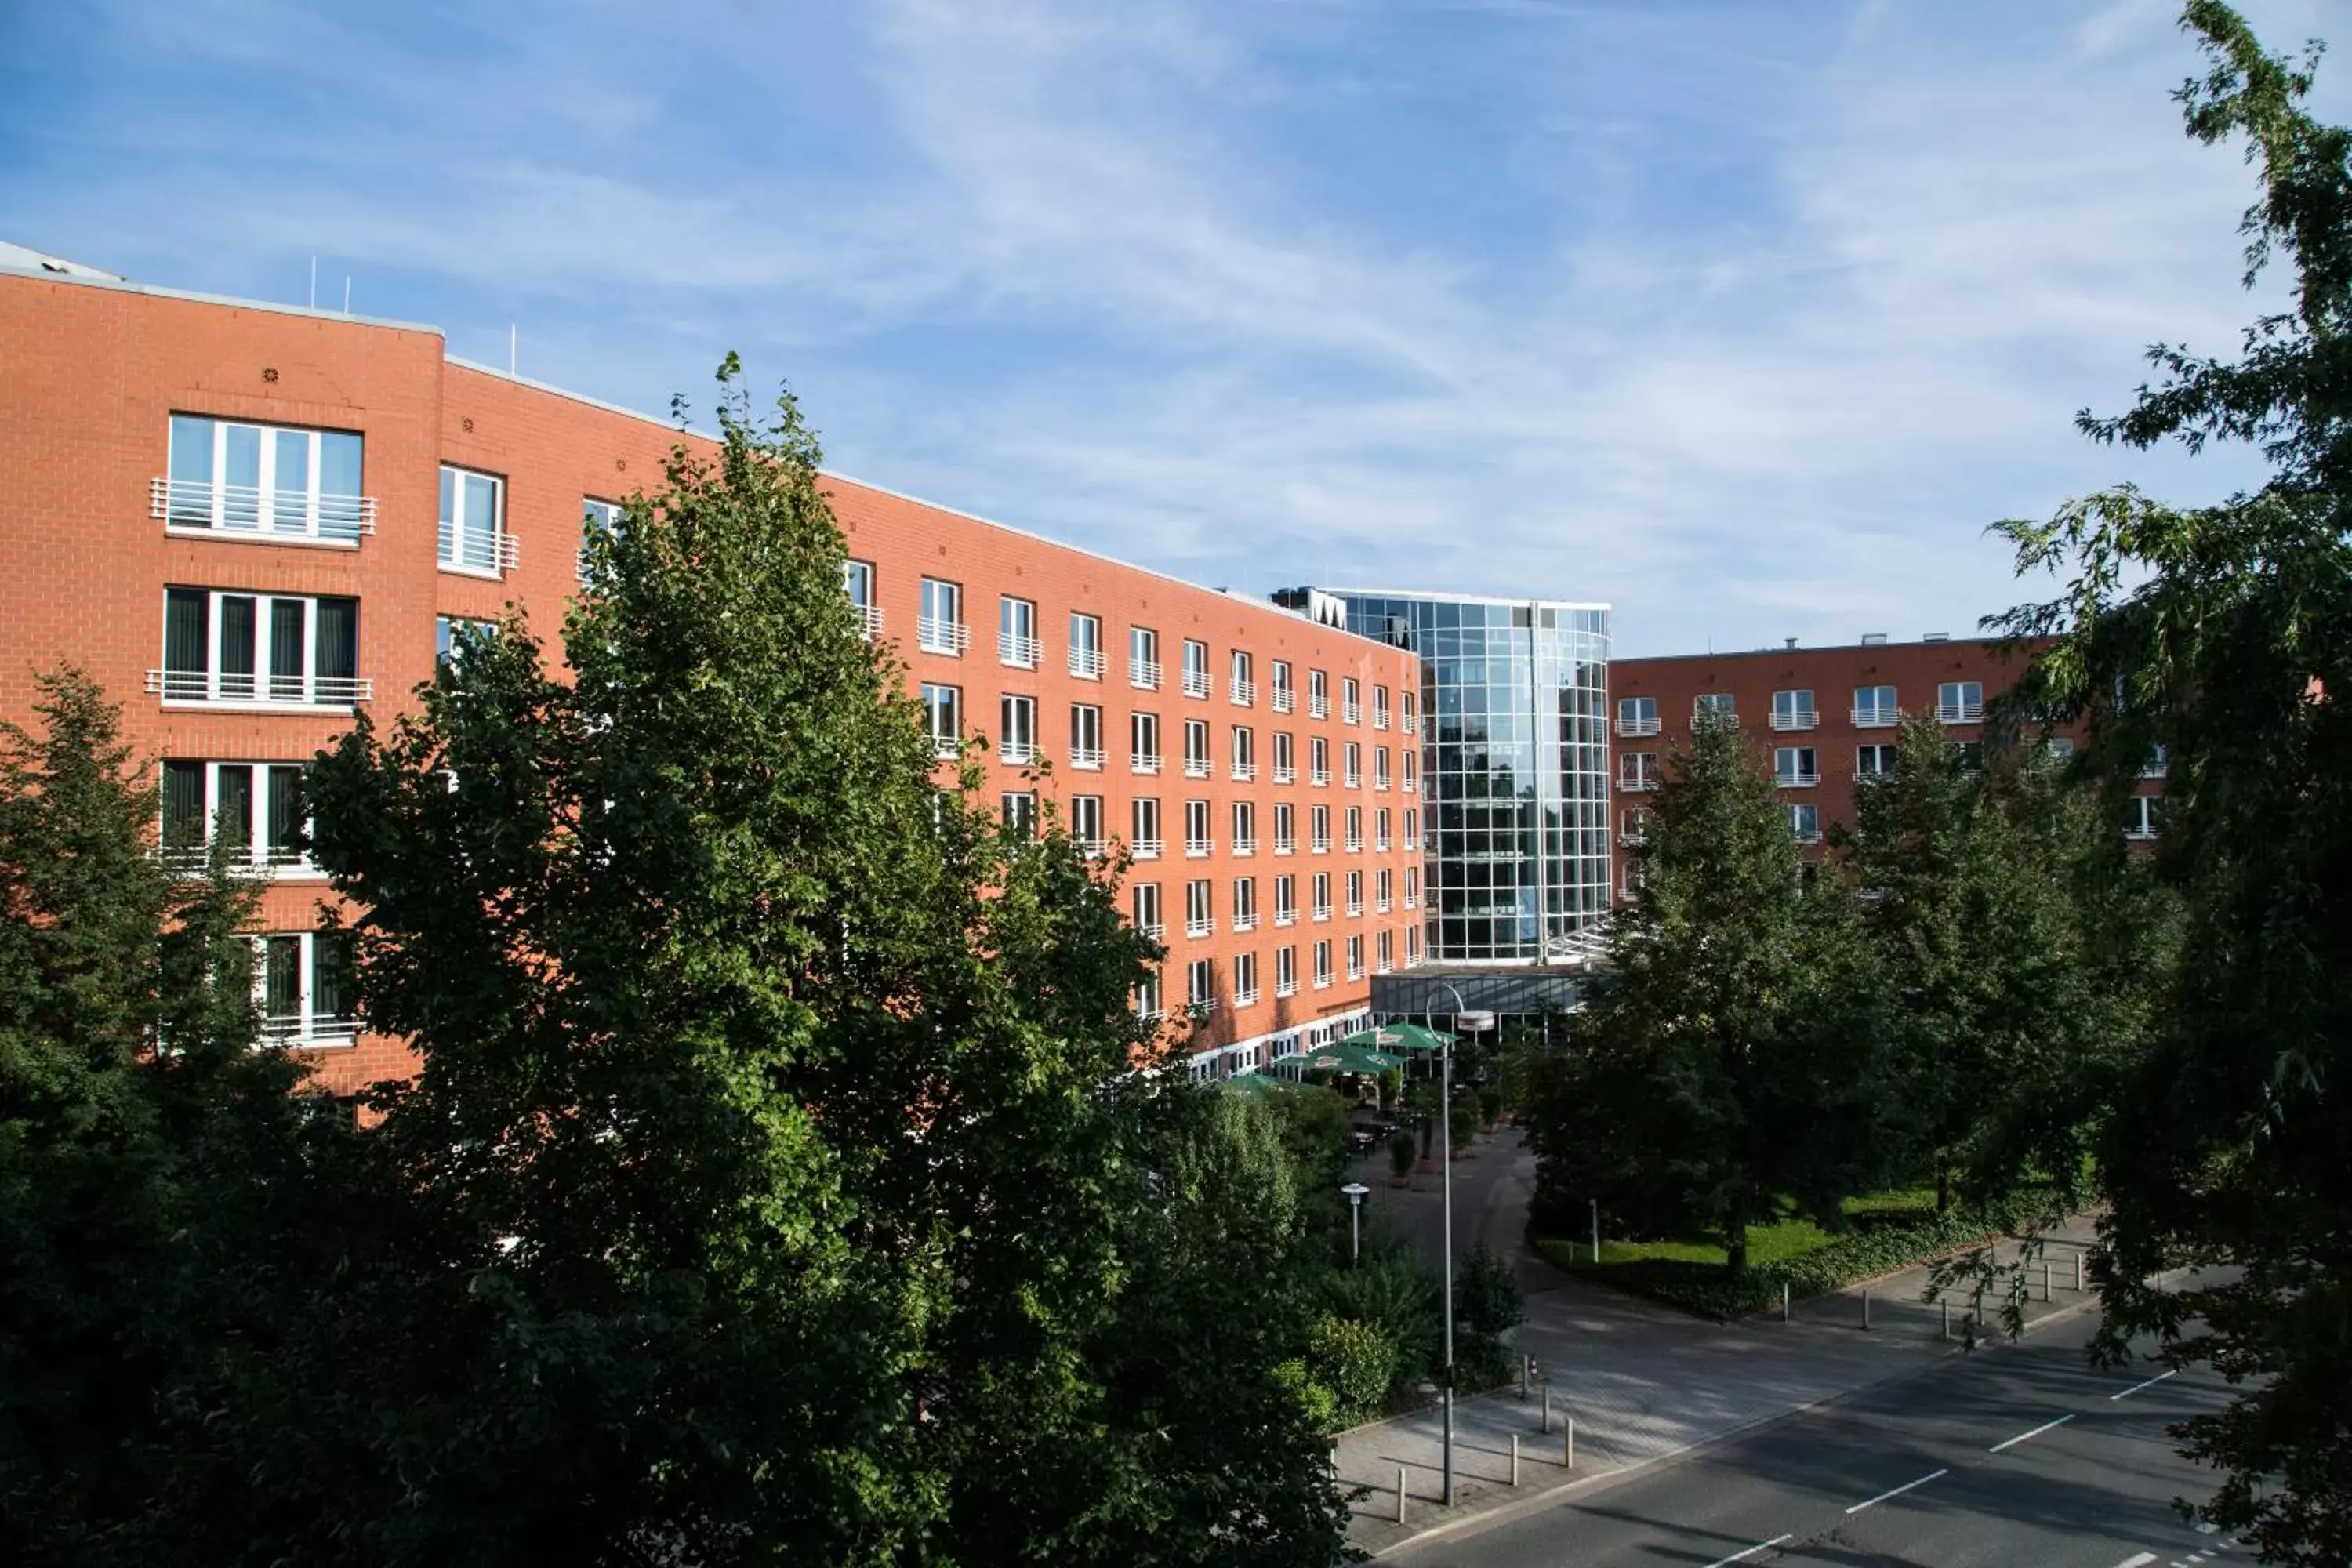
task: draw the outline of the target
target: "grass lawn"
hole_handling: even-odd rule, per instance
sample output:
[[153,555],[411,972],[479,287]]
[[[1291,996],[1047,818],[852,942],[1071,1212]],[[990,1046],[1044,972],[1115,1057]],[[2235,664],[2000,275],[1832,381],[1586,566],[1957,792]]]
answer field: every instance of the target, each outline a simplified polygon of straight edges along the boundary
[[[1809,1218],[1785,1217],[1774,1223],[1748,1227],[1748,1260],[1751,1268],[1778,1264],[1825,1247],[1843,1238],[1825,1230]],[[1601,1272],[1615,1266],[1656,1260],[1721,1266],[1727,1260],[1724,1247],[1715,1239],[1675,1239],[1634,1242],[1602,1237]],[[1849,1220],[1862,1226],[1931,1218],[1935,1208],[1935,1192],[1931,1186],[1885,1191],[1847,1199],[1842,1206]],[[1550,1240],[1542,1247],[1549,1260],[1585,1274],[1594,1271],[1590,1243],[1580,1237]]]

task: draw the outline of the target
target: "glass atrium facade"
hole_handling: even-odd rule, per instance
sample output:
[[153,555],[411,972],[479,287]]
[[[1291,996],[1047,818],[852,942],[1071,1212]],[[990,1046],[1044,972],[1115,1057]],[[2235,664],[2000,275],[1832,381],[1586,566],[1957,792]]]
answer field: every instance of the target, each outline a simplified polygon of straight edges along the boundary
[[1424,953],[1436,963],[1555,963],[1583,952],[1611,906],[1607,703],[1609,610],[1599,605],[1360,590],[1283,595],[1293,606],[1328,616],[1335,600],[1349,630],[1414,650],[1422,660]]

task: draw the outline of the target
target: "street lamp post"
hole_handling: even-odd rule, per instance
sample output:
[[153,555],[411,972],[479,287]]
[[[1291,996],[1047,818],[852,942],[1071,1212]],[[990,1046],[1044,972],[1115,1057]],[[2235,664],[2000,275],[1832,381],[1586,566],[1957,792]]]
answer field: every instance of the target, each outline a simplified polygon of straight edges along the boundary
[[1351,1181],[1340,1189],[1350,1202],[1351,1226],[1351,1268],[1360,1261],[1360,1218],[1361,1202],[1370,1190],[1365,1184]]
[[[1443,1398],[1444,1503],[1450,1507],[1454,1501],[1454,1423],[1455,1371],[1454,1339],[1453,1241],[1451,1205],[1451,1048],[1454,1037],[1450,1032],[1441,1047],[1441,1166],[1443,1176],[1443,1285],[1444,1307],[1444,1371]],[[1457,1007],[1454,1018],[1456,1030],[1478,1032],[1495,1025],[1495,1016],[1491,1011],[1467,1009],[1460,991],[1449,983],[1439,983],[1453,994]],[[1433,1005],[1424,1008],[1424,1025],[1434,1036]]]

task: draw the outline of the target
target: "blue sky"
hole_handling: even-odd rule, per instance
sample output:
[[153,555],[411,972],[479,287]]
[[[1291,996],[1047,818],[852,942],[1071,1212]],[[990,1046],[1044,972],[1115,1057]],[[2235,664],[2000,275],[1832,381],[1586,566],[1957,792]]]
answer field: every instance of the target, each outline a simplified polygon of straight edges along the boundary
[[[706,391],[724,351],[802,393],[836,470],[1236,590],[1345,581],[1610,601],[1621,655],[1965,631],[2021,595],[1985,524],[2127,477],[2183,500],[2222,494],[2256,475],[2243,457],[2147,458],[2092,448],[2071,427],[2077,407],[2120,408],[2158,337],[2226,353],[2250,316],[2234,226],[2253,188],[2237,155],[2189,144],[2167,93],[2199,64],[2167,2],[1746,0],[1058,4],[950,0],[775,5],[89,1],[0,6],[0,236],[163,285],[301,302],[316,254],[322,301],[445,327],[453,353],[502,363],[513,322],[524,374],[651,412]],[[2326,28],[2324,0],[2259,0],[2245,8],[2277,49]],[[2352,118],[2344,61],[2322,74],[2321,111]]]

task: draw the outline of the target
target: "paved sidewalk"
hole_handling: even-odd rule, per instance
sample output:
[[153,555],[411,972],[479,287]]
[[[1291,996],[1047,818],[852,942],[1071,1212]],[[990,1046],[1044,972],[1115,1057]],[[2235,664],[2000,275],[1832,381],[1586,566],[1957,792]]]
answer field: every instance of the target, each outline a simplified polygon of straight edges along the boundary
[[[1534,1393],[1523,1403],[1513,1389],[1465,1400],[1457,1408],[1455,1444],[1456,1505],[1443,1507],[1441,1416],[1436,1407],[1342,1433],[1335,1447],[1341,1484],[1367,1489],[1355,1505],[1349,1538],[1370,1552],[1537,1496],[1654,1460],[1822,1401],[1925,1369],[1944,1355],[1959,1353],[1967,1307],[1954,1304],[1952,1342],[1942,1339],[1943,1311],[1921,1300],[1929,1271],[1921,1266],[1869,1283],[1871,1330],[1863,1331],[1863,1286],[1801,1302],[1787,1323],[1777,1313],[1729,1325],[1713,1324],[1567,1278],[1536,1260],[1533,1269],[1550,1284],[1527,1295],[1527,1321],[1512,1335],[1521,1352],[1534,1355],[1551,1383],[1551,1431],[1541,1432],[1541,1404]],[[2032,1303],[2028,1322],[2073,1310],[2092,1298],[2072,1289],[2071,1251],[2059,1237],[2087,1241],[2092,1233],[2085,1220],[2055,1232],[2044,1256],[2054,1262],[2052,1300]],[[1576,1423],[1576,1468],[1563,1468],[1563,1423]],[[1519,1487],[1509,1487],[1511,1439],[1517,1436],[1521,1452]],[[1399,1467],[1405,1470],[1406,1523],[1396,1524]],[[1496,1183],[1496,1209],[1507,1207],[1507,1179]],[[1487,1210],[1466,1234],[1487,1230],[1495,1211]]]

